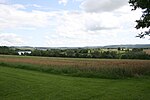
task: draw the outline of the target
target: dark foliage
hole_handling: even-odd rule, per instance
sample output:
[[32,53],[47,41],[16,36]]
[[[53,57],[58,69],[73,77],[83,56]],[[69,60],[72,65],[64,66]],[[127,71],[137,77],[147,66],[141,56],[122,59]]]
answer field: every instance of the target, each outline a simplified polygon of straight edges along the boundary
[[0,54],[13,55],[17,55],[17,52],[14,50],[8,47],[4,46],[0,46]]
[[67,49],[63,50],[59,49],[53,49],[45,51],[40,50],[36,50],[32,51],[31,56],[38,56],[53,57],[62,57],[77,58],[100,58],[104,59],[102,58],[109,59],[150,59],[150,55],[149,55],[144,52],[143,53],[143,49],[133,48],[132,51],[129,51],[129,49],[126,50],[122,53],[120,53],[116,51],[105,51],[94,49]]
[[137,24],[135,28],[138,29],[143,28],[141,29],[145,28],[148,28],[148,30],[144,32],[141,32],[137,37],[143,38],[143,37],[147,35],[148,36],[150,36],[150,28],[149,30],[150,24],[150,0],[129,0],[129,5],[130,3],[133,8],[132,10],[136,10],[138,8],[142,9],[142,15],[140,19],[135,21],[137,22]]

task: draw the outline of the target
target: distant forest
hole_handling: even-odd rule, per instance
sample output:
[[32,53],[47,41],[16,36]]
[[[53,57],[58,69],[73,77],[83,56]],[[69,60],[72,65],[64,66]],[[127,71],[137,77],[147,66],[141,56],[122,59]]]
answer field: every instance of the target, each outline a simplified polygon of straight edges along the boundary
[[[84,48],[68,49],[49,49],[45,50],[35,49],[29,50],[32,52],[30,53],[23,53],[20,55],[25,56],[35,56],[52,57],[61,57],[78,58],[91,58],[108,59],[150,59],[150,55],[145,52],[144,52],[142,48],[135,48],[131,49],[121,48],[119,47],[115,49],[113,48],[114,49],[108,48],[107,49],[101,48]],[[4,46],[0,46],[0,54],[11,55],[19,55],[18,51],[28,51],[26,50],[22,50],[21,48],[21,50],[17,48],[8,47]]]

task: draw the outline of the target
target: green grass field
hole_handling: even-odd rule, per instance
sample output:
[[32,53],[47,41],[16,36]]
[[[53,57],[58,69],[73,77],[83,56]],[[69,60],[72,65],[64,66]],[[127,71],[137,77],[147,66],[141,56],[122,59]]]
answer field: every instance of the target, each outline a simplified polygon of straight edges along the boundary
[[0,66],[0,100],[149,100],[150,96],[150,77],[140,78],[120,79],[115,80],[113,79],[109,79],[89,78],[69,77],[70,76],[53,75],[35,71],[31,71],[22,69],[5,67]]

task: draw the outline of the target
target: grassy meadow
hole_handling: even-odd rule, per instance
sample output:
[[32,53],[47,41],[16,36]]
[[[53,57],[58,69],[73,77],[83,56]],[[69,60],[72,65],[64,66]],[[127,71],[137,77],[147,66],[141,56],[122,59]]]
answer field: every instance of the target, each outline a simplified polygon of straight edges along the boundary
[[0,100],[149,100],[150,96],[150,77],[140,78],[120,79],[115,80],[113,79],[109,79],[89,78],[71,77],[65,76],[48,74],[41,72],[25,70],[16,68],[4,67],[0,66]]
[[0,100],[59,100],[149,100],[150,96],[150,60],[129,60],[107,59],[95,59],[61,58],[40,57],[18,56],[12,56],[0,55]]

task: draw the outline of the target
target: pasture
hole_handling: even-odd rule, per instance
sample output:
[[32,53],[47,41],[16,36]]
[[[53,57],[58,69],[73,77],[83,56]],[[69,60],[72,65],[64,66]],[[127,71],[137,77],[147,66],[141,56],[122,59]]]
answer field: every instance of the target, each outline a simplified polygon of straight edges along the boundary
[[32,71],[15,68],[6,67],[0,66],[0,100],[149,100],[150,96],[150,79],[149,77],[145,78],[140,78],[120,79],[115,80],[113,79],[85,78],[56,75],[48,74],[35,71]]

